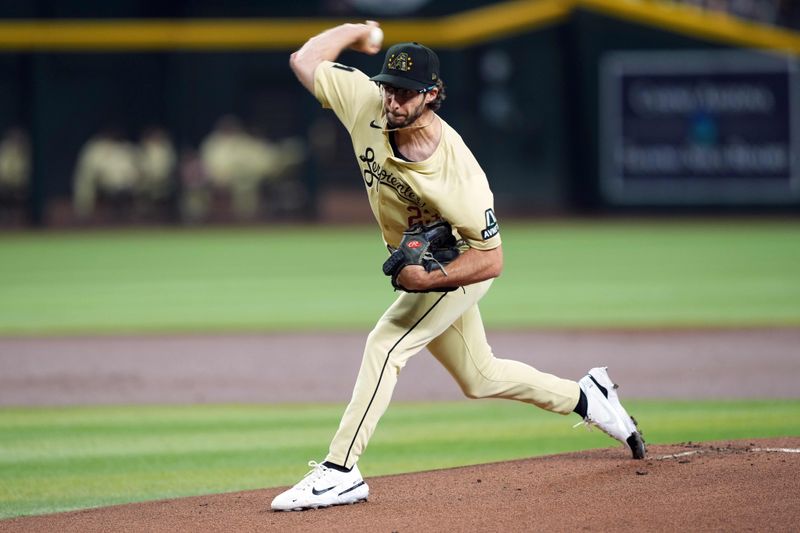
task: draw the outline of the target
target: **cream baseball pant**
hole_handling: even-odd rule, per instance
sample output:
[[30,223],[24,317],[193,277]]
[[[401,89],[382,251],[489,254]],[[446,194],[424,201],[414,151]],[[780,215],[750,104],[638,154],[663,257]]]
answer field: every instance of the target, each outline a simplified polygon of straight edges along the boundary
[[541,372],[521,362],[495,358],[487,341],[477,303],[490,287],[492,279],[447,293],[402,293],[390,308],[386,311],[368,337],[361,365],[352,397],[330,446],[327,461],[350,468],[357,462],[390,402],[400,371],[411,357],[426,347],[455,379],[468,398],[507,398],[533,404],[543,409],[562,414],[571,413],[580,398],[578,383]]

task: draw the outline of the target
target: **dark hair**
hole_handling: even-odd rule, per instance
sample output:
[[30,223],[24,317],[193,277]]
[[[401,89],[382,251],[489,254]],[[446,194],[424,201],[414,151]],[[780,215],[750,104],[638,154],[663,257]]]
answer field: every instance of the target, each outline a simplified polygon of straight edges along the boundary
[[436,98],[426,105],[434,112],[439,110],[446,97],[445,85],[442,79],[440,77],[436,82],[436,87],[438,90]]

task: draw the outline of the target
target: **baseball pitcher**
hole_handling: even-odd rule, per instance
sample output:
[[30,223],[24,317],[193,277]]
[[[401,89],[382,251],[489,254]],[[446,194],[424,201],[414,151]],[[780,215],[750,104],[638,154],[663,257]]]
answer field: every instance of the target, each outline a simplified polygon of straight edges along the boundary
[[356,465],[390,401],[399,373],[410,358],[425,347],[446,368],[469,398],[503,398],[521,401],[563,415],[573,412],[626,445],[637,460],[645,456],[645,446],[636,424],[619,402],[615,387],[604,367],[593,368],[579,383],[544,373],[520,362],[494,357],[486,338],[478,303],[504,268],[500,230],[487,177],[459,134],[436,114],[445,99],[445,86],[441,78],[439,59],[432,50],[414,41],[389,47],[379,73],[371,78],[354,68],[334,62],[345,48],[375,55],[380,49],[380,41],[374,38],[378,24],[369,20],[366,24],[343,24],[313,37],[291,56],[290,65],[302,85],[326,108],[331,109],[349,132],[368,198],[384,242],[390,253],[382,268],[399,295],[369,334],[354,391],[323,463],[309,462],[312,469],[298,484],[273,499],[273,510],[297,510],[366,501],[369,490]]

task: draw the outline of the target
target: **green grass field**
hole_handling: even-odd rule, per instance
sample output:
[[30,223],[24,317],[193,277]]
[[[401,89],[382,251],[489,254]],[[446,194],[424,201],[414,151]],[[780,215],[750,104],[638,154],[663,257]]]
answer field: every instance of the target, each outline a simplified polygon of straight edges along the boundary
[[[168,230],[0,235],[0,335],[298,330],[369,329],[394,296],[379,268],[386,255],[374,226],[345,228],[272,228],[245,230]],[[724,220],[711,222],[598,222],[511,224],[503,225],[505,272],[481,304],[486,323],[491,328],[570,327],[644,327],[763,326],[800,325],[800,221],[758,221]]]
[[[379,268],[385,256],[374,227],[105,231],[86,233],[25,233],[0,236],[0,336],[21,335],[212,332],[357,329],[367,331],[394,296]],[[664,222],[652,221],[503,224],[505,271],[480,306],[488,328],[731,327],[800,326],[800,222],[723,220],[708,222]],[[305,472],[308,459],[320,460],[339,419],[343,406],[187,406],[0,408],[0,518],[152,499],[292,484]],[[486,462],[614,445],[604,434],[571,428],[577,417],[564,418],[510,402],[467,402],[393,405],[381,423],[361,466],[367,476]],[[749,438],[800,434],[800,400],[784,401],[673,402],[625,401],[642,423],[649,443]]]
[[[339,405],[231,406],[201,406],[78,407],[47,409],[20,408],[0,410],[0,518],[163,498],[270,487],[291,484],[307,471],[306,461],[322,459],[343,407]],[[497,401],[391,405],[359,466],[367,476],[459,466],[591,448],[615,446],[602,432],[570,427],[579,419],[550,414],[523,404]],[[641,421],[648,443],[750,438],[800,434],[800,400],[785,401],[673,402],[628,401],[630,410]],[[628,454],[619,446],[621,458]]]

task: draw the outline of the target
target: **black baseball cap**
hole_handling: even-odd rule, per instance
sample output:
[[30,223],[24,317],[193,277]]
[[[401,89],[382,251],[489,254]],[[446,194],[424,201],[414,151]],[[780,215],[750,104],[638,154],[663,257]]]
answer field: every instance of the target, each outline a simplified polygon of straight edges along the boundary
[[386,84],[403,89],[416,90],[421,92],[430,88],[435,85],[439,79],[439,72],[440,66],[438,57],[434,51],[416,42],[408,42],[394,45],[387,50],[381,73],[369,79],[373,81]]

